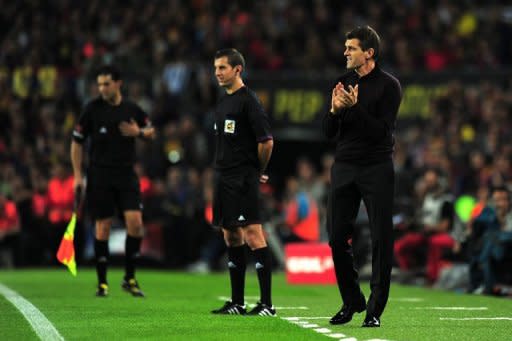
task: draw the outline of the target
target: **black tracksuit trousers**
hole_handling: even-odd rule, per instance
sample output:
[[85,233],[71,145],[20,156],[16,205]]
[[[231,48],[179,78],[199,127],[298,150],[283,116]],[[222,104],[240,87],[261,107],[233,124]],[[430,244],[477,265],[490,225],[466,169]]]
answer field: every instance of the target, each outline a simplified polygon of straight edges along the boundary
[[357,305],[360,299],[360,290],[357,270],[354,267],[353,255],[351,246],[348,242],[352,235],[361,200],[362,198],[368,213],[371,236],[372,262],[371,293],[367,306],[367,315],[380,317],[388,300],[393,253],[393,232],[392,215],[394,192],[394,172],[392,160],[376,164],[362,166],[339,162],[335,162],[331,171],[331,188],[329,193],[327,226],[338,286],[344,305]]

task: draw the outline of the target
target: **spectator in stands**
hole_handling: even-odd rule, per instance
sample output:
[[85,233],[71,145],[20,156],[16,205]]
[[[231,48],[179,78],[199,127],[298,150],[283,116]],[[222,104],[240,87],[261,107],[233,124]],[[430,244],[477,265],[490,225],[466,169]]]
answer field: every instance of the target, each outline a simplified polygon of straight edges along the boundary
[[18,240],[20,229],[20,219],[14,202],[7,199],[0,191],[0,267],[6,267],[10,268],[14,266],[14,257],[18,247]]
[[[482,292],[488,294],[494,294],[498,280],[498,276],[500,269],[504,269],[505,274],[511,263],[505,263],[506,260],[512,260],[512,209],[510,197],[510,193],[506,187],[495,187],[492,192],[492,203],[486,206],[481,213],[475,220],[474,225],[474,234],[479,233],[482,237],[482,246],[480,250],[472,250],[479,251],[476,260],[479,266],[475,266],[471,267],[471,278],[481,278],[482,287],[474,289],[477,292]],[[481,276],[475,275],[475,271],[481,272]],[[471,283],[475,287],[477,283]]]
[[[64,234],[67,225],[71,218],[73,210],[74,193],[73,182],[74,180],[69,167],[62,162],[57,162],[52,169],[52,176],[48,183],[48,202],[48,219],[50,224],[48,233],[50,249],[53,256],[56,255],[60,242]],[[57,258],[53,257],[53,263],[57,264]]]
[[[29,241],[34,239],[34,231],[39,227],[32,225],[31,215],[32,193],[23,177],[17,175],[12,178],[10,185],[11,187],[12,199],[15,204],[19,219],[19,235],[18,244],[15,249],[15,266],[25,266],[30,259],[34,260],[33,256],[29,247]],[[37,242],[41,243],[41,239]]]
[[134,168],[135,173],[139,179],[139,184],[141,195],[143,202],[149,197],[152,195],[152,183],[151,179],[147,176],[144,166],[140,163],[136,162],[138,163],[135,163]]
[[443,265],[442,258],[443,250],[450,249],[454,247],[454,241],[450,234],[454,219],[453,198],[447,191],[441,180],[437,171],[433,169],[428,169],[424,174],[423,178],[418,182],[417,191],[422,203],[419,212],[419,231],[412,231],[407,233],[402,237],[396,241],[394,246],[395,256],[401,270],[409,271],[413,269],[414,265],[418,265],[423,263],[418,256],[418,251],[423,249],[426,250],[426,275],[430,283],[434,283],[437,279],[440,271]]
[[205,233],[206,238],[201,247],[200,255],[198,260],[187,267],[188,272],[201,273],[208,273],[213,269],[218,269],[221,257],[226,253],[227,249],[223,236],[222,231],[212,226],[213,216],[213,189],[212,184],[204,184],[203,193],[205,206],[204,207],[204,218],[210,227],[210,229]]
[[319,216],[317,204],[308,192],[300,188],[297,180],[294,176],[287,179],[286,188],[286,197],[283,210],[284,218],[284,225],[280,232],[281,238],[284,243],[293,242],[314,242],[319,240]]
[[55,256],[50,249],[49,238],[50,224],[48,220],[48,180],[38,169],[33,169],[31,172],[32,196],[30,227],[32,233],[27,242],[27,246],[34,257],[34,262],[29,261],[29,265],[34,265],[49,264],[54,257]]

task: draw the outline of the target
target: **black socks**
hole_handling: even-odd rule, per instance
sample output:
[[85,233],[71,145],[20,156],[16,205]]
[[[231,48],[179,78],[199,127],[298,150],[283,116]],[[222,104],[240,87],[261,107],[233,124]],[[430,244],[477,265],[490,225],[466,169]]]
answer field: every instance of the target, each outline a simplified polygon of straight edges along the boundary
[[271,297],[271,279],[272,265],[270,252],[268,247],[264,247],[254,250],[253,251],[254,257],[257,274],[260,288],[260,302],[269,306],[272,306]]
[[125,281],[130,279],[135,278],[135,270],[136,262],[139,257],[140,253],[140,249],[142,238],[140,237],[133,237],[127,234],[125,245]]
[[245,245],[234,247],[228,247],[228,266],[230,275],[231,285],[232,298],[232,302],[240,305],[244,305],[244,294],[245,278],[246,264],[245,249]]
[[94,245],[96,261],[96,270],[99,284],[103,284],[103,283],[107,284],[107,278],[106,278],[109,253],[108,240],[101,240],[95,239]]

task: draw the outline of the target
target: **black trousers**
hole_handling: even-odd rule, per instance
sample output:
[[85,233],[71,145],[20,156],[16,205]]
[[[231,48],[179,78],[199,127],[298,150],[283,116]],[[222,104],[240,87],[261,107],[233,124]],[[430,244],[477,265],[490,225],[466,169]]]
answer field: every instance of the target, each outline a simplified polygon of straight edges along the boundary
[[394,192],[394,173],[393,164],[391,160],[374,165],[361,166],[337,162],[333,165],[331,172],[331,188],[329,192],[327,226],[339,290],[345,305],[358,304],[360,299],[360,290],[357,270],[355,269],[352,248],[348,241],[352,236],[356,217],[362,199],[368,212],[371,236],[372,260],[371,293],[367,306],[367,314],[373,316],[380,317],[388,300],[393,253],[393,234],[392,215]]

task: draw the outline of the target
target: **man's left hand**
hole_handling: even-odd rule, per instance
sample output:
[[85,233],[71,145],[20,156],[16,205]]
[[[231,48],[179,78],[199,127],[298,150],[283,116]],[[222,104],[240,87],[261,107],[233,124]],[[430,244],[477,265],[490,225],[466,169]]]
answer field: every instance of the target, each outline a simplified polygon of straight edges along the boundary
[[119,124],[119,128],[122,135],[128,137],[136,137],[138,136],[140,132],[140,128],[133,118],[128,122],[124,121]]
[[349,91],[344,90],[346,89],[341,89],[342,102],[343,102],[346,107],[351,107],[357,104],[358,96],[358,85],[355,86],[355,87],[349,86]]

